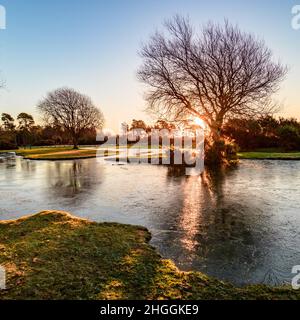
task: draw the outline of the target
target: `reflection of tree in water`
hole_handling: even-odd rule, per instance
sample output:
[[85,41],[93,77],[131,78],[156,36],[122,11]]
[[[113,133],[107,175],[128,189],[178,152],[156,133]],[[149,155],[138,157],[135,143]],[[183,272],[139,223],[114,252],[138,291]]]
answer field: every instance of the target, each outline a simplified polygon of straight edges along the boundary
[[[96,166],[96,161],[70,161],[68,162],[60,162],[50,163],[47,167],[47,172],[48,184],[52,192],[58,197],[70,198],[74,198],[78,199],[78,196],[90,192],[100,184],[102,180],[102,169]],[[84,197],[79,197],[83,200],[84,200]]]
[[18,167],[19,165],[23,173],[30,174],[30,175],[35,172],[36,172],[36,165],[37,163],[33,161],[20,159],[19,163],[18,161]]
[[[176,220],[178,224],[177,229],[178,233],[167,233],[166,243],[171,244],[175,242],[179,247],[175,255],[186,256],[187,264],[187,268],[196,265],[198,269],[209,271],[214,275],[220,276],[221,271],[218,269],[224,269],[223,274],[232,272],[236,267],[236,272],[241,272],[248,273],[251,269],[255,269],[262,261],[265,257],[265,245],[264,241],[268,241],[268,234],[261,234],[262,226],[266,226],[268,222],[263,219],[257,219],[257,213],[260,213],[259,205],[251,202],[246,203],[240,198],[232,195],[228,184],[230,180],[230,176],[235,173],[234,169],[228,170],[207,170],[199,177],[184,176],[186,171],[181,172],[183,174],[181,186],[182,190],[182,196],[180,200],[182,203],[182,208]],[[178,178],[180,176],[180,169],[169,168],[167,176],[169,180],[173,176]]]
[[82,187],[82,173],[83,175],[82,168],[82,164],[80,163],[74,162],[71,167],[67,170],[63,170],[60,175],[60,179],[55,183],[55,188],[60,188],[65,190],[64,194],[71,197],[79,193]]
[[167,169],[167,177],[171,178],[176,177],[182,177],[186,175],[186,168],[183,166],[168,166]]
[[214,238],[218,238],[221,242],[238,238],[242,235],[243,241],[249,242],[251,243],[252,238],[250,230],[251,230],[251,222],[247,218],[248,214],[244,215],[244,211],[249,209],[239,202],[240,203],[235,202],[235,199],[231,198],[229,193],[227,196],[224,191],[224,186],[226,175],[230,175],[230,172],[222,170],[214,171],[210,171],[206,170],[203,174],[201,180],[202,188],[205,200],[205,208],[201,208],[204,214],[204,220],[209,224],[208,232],[213,234]]

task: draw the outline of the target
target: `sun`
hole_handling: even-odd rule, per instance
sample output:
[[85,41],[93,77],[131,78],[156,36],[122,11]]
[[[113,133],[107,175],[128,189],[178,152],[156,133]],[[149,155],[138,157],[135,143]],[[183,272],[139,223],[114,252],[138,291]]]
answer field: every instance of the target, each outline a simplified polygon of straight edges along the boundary
[[201,119],[198,117],[197,116],[194,120],[194,123],[198,126],[199,126],[204,129],[206,126],[206,125],[205,121]]

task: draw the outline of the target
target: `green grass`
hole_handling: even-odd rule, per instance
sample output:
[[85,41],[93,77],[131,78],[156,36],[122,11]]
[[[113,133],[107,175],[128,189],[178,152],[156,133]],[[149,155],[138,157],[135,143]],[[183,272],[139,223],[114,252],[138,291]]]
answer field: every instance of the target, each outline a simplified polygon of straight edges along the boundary
[[[97,149],[83,149],[75,150],[71,147],[34,147],[30,149],[29,148],[23,149],[13,150],[17,155],[22,156],[26,159],[35,160],[62,160],[75,159],[92,158],[96,157],[97,153]],[[112,155],[115,154],[111,152],[107,155]],[[1,152],[12,152],[10,151],[0,151]]]
[[24,157],[25,159],[38,160],[55,160],[70,159],[91,158],[96,157],[96,150],[84,149],[75,150],[71,147],[46,147],[44,148],[22,149],[16,151],[17,154]]
[[[6,150],[0,151],[0,153],[11,152],[16,152],[17,156],[22,156],[26,159],[35,160],[69,160],[73,159],[94,158],[97,156],[97,151],[96,147],[91,147],[88,149],[83,149],[75,150],[71,147],[33,147],[29,149],[29,148],[24,149],[24,148],[16,150]],[[117,154],[112,150],[105,155],[110,156]],[[141,155],[140,158],[147,158],[147,155]],[[147,150],[146,147],[142,147],[140,151]],[[117,150],[120,148],[125,148],[121,146],[115,149]],[[99,147],[103,149],[103,151],[107,147]],[[129,158],[138,158],[133,156]],[[131,146],[128,147],[131,148]]]
[[146,228],[110,223],[98,223],[76,218],[64,212],[46,211],[14,221],[0,222],[0,264],[7,269],[7,289],[0,291],[0,299],[141,299],[300,299],[300,292],[285,288],[270,288],[263,286],[255,286],[244,288],[237,288],[232,285],[209,277],[199,272],[180,272],[171,261],[162,259],[158,253],[149,245],[150,235]]
[[[89,149],[83,149],[75,150],[71,147],[32,147],[31,149],[27,148],[26,149],[10,150],[11,151],[6,150],[0,151],[1,152],[16,152],[16,154],[30,160],[68,160],[90,158],[94,158],[97,156],[97,152],[96,147],[92,147]],[[130,156],[129,159],[146,159],[150,157],[150,155],[141,154],[140,156]],[[112,150],[106,153],[106,156],[112,156],[116,154],[117,148],[115,152]],[[142,152],[143,151],[148,149],[144,148],[140,148]],[[99,147],[101,148],[105,151],[106,147]],[[158,156],[152,156],[153,159]],[[160,153],[160,158],[162,155]],[[122,154],[119,155],[122,157]]]
[[261,151],[257,152],[242,152],[238,153],[239,158],[242,159],[253,159],[280,160],[300,160],[300,152],[264,152]]
[[3,152],[15,152],[21,154],[39,153],[46,153],[58,151],[72,150],[72,147],[70,146],[54,146],[36,147],[34,146],[30,148],[29,147],[25,148],[21,148],[14,150],[0,150],[1,154]]

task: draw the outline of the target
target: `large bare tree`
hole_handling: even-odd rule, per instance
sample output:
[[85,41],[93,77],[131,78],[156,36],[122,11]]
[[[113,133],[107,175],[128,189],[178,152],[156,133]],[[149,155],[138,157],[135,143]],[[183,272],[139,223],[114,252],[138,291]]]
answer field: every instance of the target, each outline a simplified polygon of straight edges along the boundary
[[142,47],[141,54],[143,64],[138,73],[139,79],[150,87],[146,97],[149,103],[149,110],[159,113],[159,117],[171,121],[186,120],[192,116],[201,118],[210,126],[213,141],[221,140],[221,130],[226,118],[235,117],[253,117],[273,111],[273,105],[271,97],[278,89],[287,72],[287,68],[279,62],[274,61],[272,52],[263,41],[248,33],[243,32],[237,27],[225,21],[224,25],[210,23],[201,29],[201,33],[196,33],[189,20],[180,16],[176,16],[171,20],[164,23],[168,34],[158,32],[153,35],[147,44]]
[[74,145],[74,149],[78,149],[78,141],[81,136],[87,129],[102,128],[104,123],[104,118],[102,112],[97,108],[94,105],[89,97],[69,88],[61,88],[47,94],[49,95],[38,104],[38,110],[41,112],[48,123],[61,126],[71,137]]

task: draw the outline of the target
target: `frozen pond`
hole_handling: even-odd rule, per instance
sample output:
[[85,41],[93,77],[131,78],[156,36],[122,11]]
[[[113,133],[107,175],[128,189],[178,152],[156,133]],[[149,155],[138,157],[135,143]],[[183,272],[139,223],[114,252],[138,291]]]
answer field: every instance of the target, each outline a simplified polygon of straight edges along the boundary
[[179,268],[186,270],[198,270],[214,276],[240,284],[259,282],[274,284],[290,282],[292,277],[291,270],[294,265],[300,265],[300,161],[242,161],[238,168],[227,172],[210,174],[206,171],[202,177],[190,177],[176,173],[166,167],[149,165],[134,165],[118,166],[110,164],[104,165],[94,159],[84,160],[51,162],[43,161],[30,161],[18,158],[14,160],[7,160],[0,163],[0,219],[12,219],[44,210],[54,209],[68,211],[76,215],[97,221],[112,221],[146,226],[153,234],[152,243],[164,257],[173,259]]

